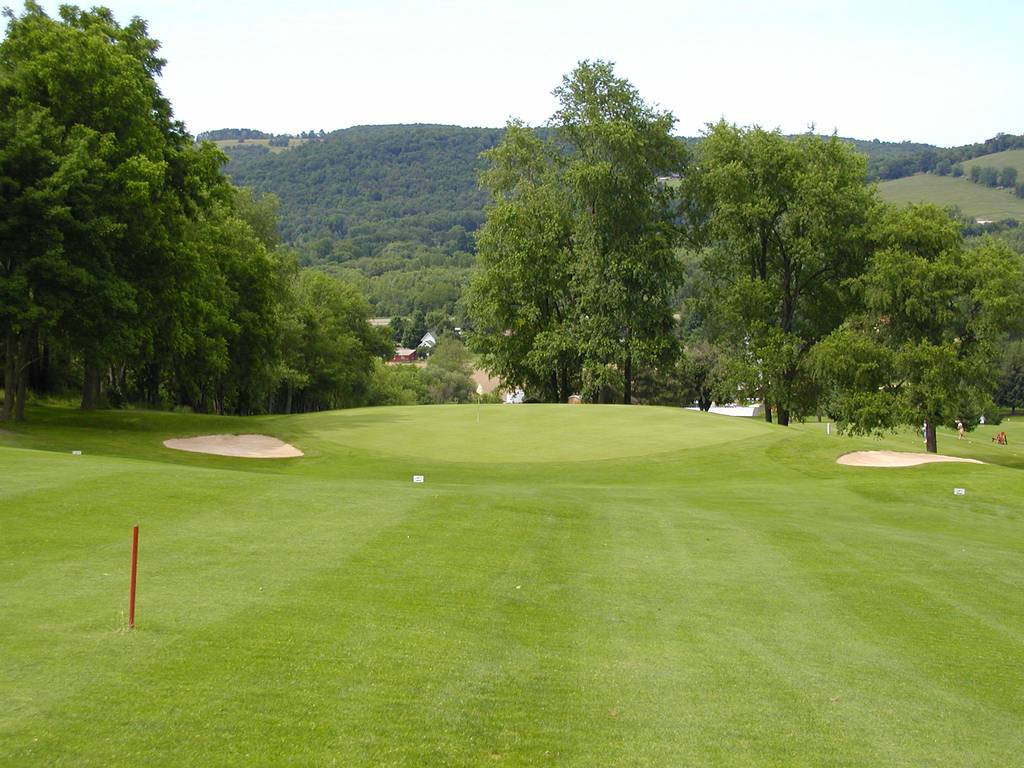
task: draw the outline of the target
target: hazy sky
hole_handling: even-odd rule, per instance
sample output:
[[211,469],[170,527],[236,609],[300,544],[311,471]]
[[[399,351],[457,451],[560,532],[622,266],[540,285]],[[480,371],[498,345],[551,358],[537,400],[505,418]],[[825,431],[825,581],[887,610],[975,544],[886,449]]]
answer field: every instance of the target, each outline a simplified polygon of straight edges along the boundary
[[[800,133],[813,123],[819,131],[869,139],[922,141],[947,146],[983,140],[999,132],[1024,133],[1024,105],[1020,100],[1024,53],[1019,45],[1024,23],[1024,1],[893,0],[758,2],[739,0],[690,1],[516,0],[500,3],[459,0],[347,0],[340,2],[286,0],[111,0],[105,3],[123,23],[136,14],[147,20],[168,61],[161,86],[192,133],[223,127],[249,127],[277,133],[391,123],[439,123],[469,126],[501,126],[512,116],[540,125],[556,110],[551,92],[581,58],[614,60],[619,75],[631,81],[645,99],[675,113],[678,134],[697,135],[706,123],[719,119]],[[42,2],[53,13],[59,3]]]

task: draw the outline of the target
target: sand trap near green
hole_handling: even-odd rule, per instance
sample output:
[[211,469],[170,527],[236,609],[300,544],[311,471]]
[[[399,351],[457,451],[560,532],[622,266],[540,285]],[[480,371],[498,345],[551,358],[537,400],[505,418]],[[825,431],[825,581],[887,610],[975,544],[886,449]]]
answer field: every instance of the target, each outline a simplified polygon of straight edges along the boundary
[[183,438],[169,439],[162,442],[165,447],[175,450],[224,456],[259,459],[270,459],[300,457],[304,455],[302,451],[289,444],[270,436],[255,434],[218,434]]
[[892,468],[916,466],[931,463],[955,462],[964,463],[983,464],[980,460],[937,454],[879,450],[875,451],[858,451],[845,454],[836,459],[836,463],[849,466]]
[[594,405],[582,406],[532,404],[528,405],[444,406],[351,410],[297,417],[316,429],[309,435],[327,443],[396,456],[429,458],[433,461],[484,463],[532,463],[588,461],[658,454],[746,440],[778,440],[779,433],[760,421],[705,414],[676,409]]

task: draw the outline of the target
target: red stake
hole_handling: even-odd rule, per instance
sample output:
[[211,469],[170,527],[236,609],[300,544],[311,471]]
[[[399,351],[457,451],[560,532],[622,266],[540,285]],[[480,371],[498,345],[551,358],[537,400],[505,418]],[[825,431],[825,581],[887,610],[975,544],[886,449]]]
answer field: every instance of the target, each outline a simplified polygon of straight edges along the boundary
[[136,579],[137,571],[139,527],[134,525],[132,535],[131,575],[130,582],[129,613],[128,620],[128,628],[133,630],[135,622]]

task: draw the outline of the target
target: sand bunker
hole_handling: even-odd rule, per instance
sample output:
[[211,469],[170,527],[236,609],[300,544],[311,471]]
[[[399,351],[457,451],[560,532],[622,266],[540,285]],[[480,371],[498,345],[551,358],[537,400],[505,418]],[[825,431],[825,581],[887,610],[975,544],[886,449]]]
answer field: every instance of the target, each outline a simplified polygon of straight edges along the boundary
[[845,454],[839,457],[836,461],[840,464],[855,466],[876,467],[905,467],[938,462],[953,462],[982,464],[985,463],[974,459],[962,458],[938,454],[888,451],[859,451]]
[[304,456],[303,452],[291,445],[269,436],[252,434],[244,435],[212,435],[178,439],[165,440],[163,444],[172,449],[226,456],[264,459],[297,457]]

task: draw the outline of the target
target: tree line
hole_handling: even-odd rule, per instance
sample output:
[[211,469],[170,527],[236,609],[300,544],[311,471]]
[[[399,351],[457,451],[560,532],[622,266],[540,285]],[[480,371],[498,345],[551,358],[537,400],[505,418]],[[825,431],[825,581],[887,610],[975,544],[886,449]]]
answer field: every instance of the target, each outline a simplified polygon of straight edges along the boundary
[[[969,180],[980,185],[991,188],[1003,188],[1013,192],[1018,197],[1024,198],[1024,183],[1018,183],[1018,172],[1016,168],[1011,166],[1006,166],[1001,169],[995,167],[972,165],[968,175]],[[954,176],[964,176],[962,166],[956,166],[953,171]]]
[[108,10],[62,6],[56,19],[48,16],[36,2],[27,2],[20,16],[7,10],[7,35],[0,44],[0,354],[3,360],[3,419],[23,418],[29,388],[41,393],[80,389],[82,407],[132,402],[226,413],[308,410],[360,404],[369,400],[374,357],[391,353],[390,339],[367,324],[369,305],[353,286],[323,274],[300,270],[296,254],[279,244],[276,198],[233,187],[222,171],[226,158],[211,144],[194,142],[155,83],[165,63],[141,18],[120,26]]
[[905,177],[918,173],[933,173],[937,175],[963,175],[963,169],[960,164],[975,158],[1007,150],[1024,148],[1024,135],[1001,133],[982,142],[947,148],[911,144],[895,145],[894,151],[872,152],[869,145],[858,141],[857,148],[869,155],[868,178],[875,180],[888,180]]
[[[439,313],[458,326],[466,321],[459,299],[470,274],[466,264],[475,257],[475,235],[484,218],[487,192],[478,185],[479,153],[493,148],[505,135],[502,129],[425,125],[358,126],[326,134],[321,142],[274,155],[263,145],[245,144],[229,147],[228,172],[236,182],[280,197],[283,241],[299,251],[301,263],[354,282],[369,300],[376,315],[412,317],[418,313]],[[949,151],[923,143],[867,141],[839,137],[841,141],[867,157],[867,179],[892,178],[926,170],[957,169],[961,166],[939,162],[939,152],[954,158],[974,157],[1013,143],[1003,135],[984,143]],[[695,151],[703,137],[678,138],[688,151]],[[542,142],[549,138],[547,125],[531,129]],[[234,135],[235,130],[208,135]]]
[[692,400],[709,407],[711,400],[760,400],[770,422],[828,414],[852,430],[873,431],[907,423],[925,423],[929,450],[935,450],[935,426],[959,418],[969,421],[991,408],[1001,351],[1010,334],[1019,332],[1024,271],[1021,256],[994,238],[966,245],[958,221],[936,207],[894,208],[883,203],[866,179],[865,159],[837,137],[803,136],[790,139],[774,131],[719,122],[690,150],[670,137],[675,117],[652,107],[606,62],[582,62],[555,92],[561,106],[552,118],[553,136],[545,141],[521,123],[511,122],[480,176],[492,199],[478,238],[478,264],[465,298],[472,329],[471,342],[490,370],[539,400],[564,402],[571,392],[591,401]]

